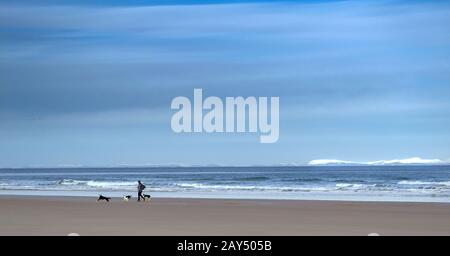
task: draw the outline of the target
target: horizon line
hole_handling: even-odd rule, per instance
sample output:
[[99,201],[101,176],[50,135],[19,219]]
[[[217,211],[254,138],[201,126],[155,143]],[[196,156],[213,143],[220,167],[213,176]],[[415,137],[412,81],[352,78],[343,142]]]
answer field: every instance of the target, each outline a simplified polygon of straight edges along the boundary
[[0,167],[0,170],[5,170],[10,169],[14,170],[27,169],[98,169],[118,169],[122,168],[127,169],[150,168],[192,168],[196,167],[203,168],[244,168],[261,167],[265,168],[272,167],[384,167],[407,166],[450,166],[450,162],[443,162],[441,163],[423,163],[395,164],[376,164],[372,165],[368,164],[330,164],[322,165],[300,164],[284,164],[262,165],[221,165],[217,164],[195,165],[197,164],[189,165],[178,165],[174,164],[160,165],[114,165],[106,166],[108,165],[90,166],[32,166],[10,167]]

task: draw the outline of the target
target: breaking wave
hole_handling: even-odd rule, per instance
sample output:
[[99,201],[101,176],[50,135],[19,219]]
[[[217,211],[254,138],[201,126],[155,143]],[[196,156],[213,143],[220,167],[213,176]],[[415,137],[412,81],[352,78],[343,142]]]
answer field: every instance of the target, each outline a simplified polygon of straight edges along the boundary
[[142,180],[147,186],[146,191],[151,192],[165,193],[171,196],[196,195],[218,195],[224,197],[236,195],[252,198],[256,197],[265,198],[300,198],[311,197],[318,199],[347,196],[355,197],[364,196],[368,198],[385,198],[389,197],[406,198],[444,198],[439,200],[450,201],[450,167],[366,167],[362,169],[358,167],[301,167],[261,168],[252,167],[239,169],[235,168],[206,169],[202,170],[191,168],[177,170],[169,169],[143,170],[139,172],[135,170],[116,170],[109,172],[103,169],[90,171],[84,170],[28,170],[20,171],[0,170],[0,191],[40,191],[63,192],[67,194],[72,192],[103,193],[111,192],[119,194],[132,192],[136,191],[137,179]]

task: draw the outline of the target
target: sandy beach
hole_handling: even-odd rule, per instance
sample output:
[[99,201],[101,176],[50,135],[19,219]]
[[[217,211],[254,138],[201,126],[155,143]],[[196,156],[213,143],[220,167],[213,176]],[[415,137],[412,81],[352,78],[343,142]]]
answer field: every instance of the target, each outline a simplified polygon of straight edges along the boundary
[[1,196],[0,201],[0,235],[54,235],[63,236],[73,232],[82,235],[358,235],[365,236],[371,233],[377,233],[381,235],[450,235],[450,204],[430,203],[395,203],[371,202],[314,201],[280,200],[251,200],[181,199],[152,199],[150,203],[125,202],[115,197],[111,203],[97,202],[95,198],[61,197],[39,197]]

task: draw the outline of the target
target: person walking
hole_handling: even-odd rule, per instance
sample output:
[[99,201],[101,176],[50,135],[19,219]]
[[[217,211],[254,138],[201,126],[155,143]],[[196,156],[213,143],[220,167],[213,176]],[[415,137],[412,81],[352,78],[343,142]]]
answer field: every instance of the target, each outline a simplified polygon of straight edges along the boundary
[[137,188],[138,190],[138,200],[136,201],[140,202],[141,197],[145,202],[145,199],[142,194],[142,193],[145,188],[145,186],[139,179]]

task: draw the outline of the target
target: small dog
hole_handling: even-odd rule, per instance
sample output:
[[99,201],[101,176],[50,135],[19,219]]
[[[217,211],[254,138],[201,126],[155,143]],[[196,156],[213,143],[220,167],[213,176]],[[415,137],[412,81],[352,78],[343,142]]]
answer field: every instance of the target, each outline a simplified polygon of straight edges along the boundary
[[143,198],[144,196],[144,201],[146,201],[146,202],[151,200],[151,196],[146,194],[142,194]]
[[123,197],[124,202],[125,201],[129,201],[130,200],[132,196],[131,195],[127,195]]
[[110,197],[106,197],[100,194],[98,199],[97,202],[100,201],[104,200],[108,202],[112,199]]

